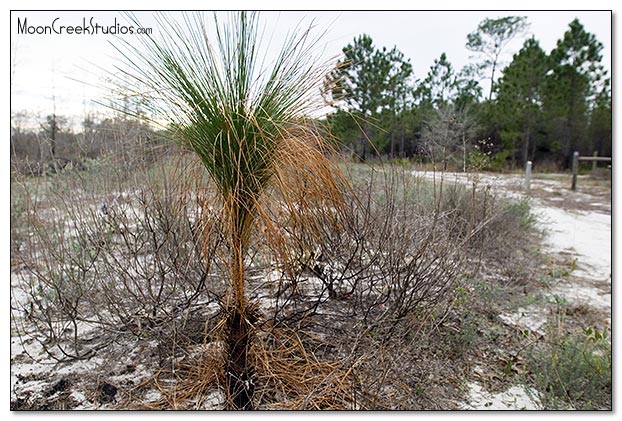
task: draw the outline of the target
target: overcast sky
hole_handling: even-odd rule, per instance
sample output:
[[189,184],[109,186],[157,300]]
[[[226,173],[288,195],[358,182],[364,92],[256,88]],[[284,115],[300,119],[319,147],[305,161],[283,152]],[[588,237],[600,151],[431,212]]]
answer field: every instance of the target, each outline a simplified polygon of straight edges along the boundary
[[[536,12],[486,12],[474,11],[460,12],[438,11],[390,12],[386,11],[364,12],[261,12],[262,19],[273,40],[270,45],[278,46],[286,33],[302,21],[304,27],[314,21],[316,34],[326,30],[317,52],[326,59],[338,56],[342,48],[359,35],[365,33],[371,36],[376,46],[391,48],[396,45],[413,63],[415,78],[423,79],[435,59],[445,52],[457,71],[467,64],[472,53],[465,48],[466,35],[477,28],[478,23],[484,19],[513,15],[527,16],[529,24],[528,36],[534,35],[544,50],[549,52],[563,35],[571,21],[577,16],[588,32],[594,33],[603,46],[603,65],[611,70],[611,12],[568,12],[564,11]],[[11,16],[11,44],[14,75],[11,86],[11,111],[27,110],[42,116],[52,113],[54,96],[57,114],[76,116],[76,122],[87,112],[98,109],[92,100],[102,100],[107,92],[90,85],[104,83],[105,72],[97,67],[110,71],[119,57],[112,45],[117,41],[113,35],[28,35],[18,34],[17,21],[26,19],[29,26],[49,26],[58,17],[57,25],[81,25],[84,19],[105,26],[127,22],[124,16],[115,12],[14,12]],[[143,27],[150,28],[157,34],[158,25],[151,12],[140,12],[137,16]],[[524,36],[508,46],[504,60],[508,62],[524,41]],[[130,41],[142,35],[123,35],[123,39]]]

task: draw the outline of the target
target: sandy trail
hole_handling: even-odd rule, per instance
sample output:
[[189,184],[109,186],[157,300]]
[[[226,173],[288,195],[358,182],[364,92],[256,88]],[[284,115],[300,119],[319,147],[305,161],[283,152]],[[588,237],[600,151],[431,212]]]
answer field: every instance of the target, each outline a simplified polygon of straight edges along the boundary
[[[471,185],[475,179],[479,187],[491,187],[494,191],[513,198],[530,197],[530,205],[538,220],[539,227],[544,230],[545,236],[542,246],[545,253],[562,254],[570,263],[571,276],[560,280],[548,294],[553,297],[561,297],[571,304],[592,306],[608,314],[608,322],[611,327],[611,258],[612,252],[611,203],[602,191],[592,192],[587,187],[572,192],[563,176],[532,180],[530,192],[525,191],[523,176],[517,175],[445,173],[442,177],[445,182],[455,182]],[[539,409],[537,393],[526,386],[514,386],[504,392],[490,393],[477,383],[469,383],[469,400],[461,405],[463,409],[486,410],[498,410]],[[549,312],[541,306],[535,305],[527,308],[521,308],[516,312],[499,316],[504,323],[541,333]],[[416,176],[440,181],[440,173],[412,172]]]

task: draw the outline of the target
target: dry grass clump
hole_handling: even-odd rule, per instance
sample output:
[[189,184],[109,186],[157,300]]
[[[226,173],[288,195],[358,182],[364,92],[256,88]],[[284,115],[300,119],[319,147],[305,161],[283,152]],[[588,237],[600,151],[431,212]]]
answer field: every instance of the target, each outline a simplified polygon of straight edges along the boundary
[[[249,358],[254,367],[253,378],[254,388],[253,408],[258,409],[327,410],[361,409],[360,403],[356,401],[354,366],[347,367],[344,362],[322,360],[313,351],[313,343],[318,341],[310,338],[303,339],[299,333],[292,330],[265,326],[259,331],[253,332],[256,338],[251,348]],[[225,348],[229,335],[225,335],[226,325],[223,320],[216,329],[220,331],[215,335],[223,339],[203,344],[193,357],[178,364],[175,370],[161,370],[140,388],[150,386],[160,391],[161,397],[155,401],[136,404],[135,409],[223,409],[232,396],[227,396]]]
[[257,387],[256,393],[261,402],[260,407],[270,409],[313,410],[340,409],[360,409],[357,403],[354,385],[354,366],[346,367],[344,362],[322,360],[312,351],[310,344],[302,339],[300,333],[290,329],[272,329],[261,334],[254,350]]

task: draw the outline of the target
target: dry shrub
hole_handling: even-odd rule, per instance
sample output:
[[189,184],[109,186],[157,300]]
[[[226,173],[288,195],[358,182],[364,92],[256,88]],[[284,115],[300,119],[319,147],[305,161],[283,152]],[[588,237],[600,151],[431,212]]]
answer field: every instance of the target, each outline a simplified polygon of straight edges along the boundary
[[[448,293],[459,279],[459,269],[464,250],[451,238],[454,224],[462,223],[459,219],[435,212],[434,192],[428,191],[429,187],[404,172],[387,168],[385,172],[375,173],[371,171],[356,179],[353,191],[345,196],[347,212],[339,216],[338,223],[327,222],[319,225],[320,230],[313,235],[286,220],[285,229],[292,244],[290,259],[298,265],[292,273],[285,273],[276,295],[276,306],[281,312],[273,316],[277,322],[288,324],[314,314],[322,314],[326,320],[324,324],[329,331],[344,320],[360,322],[367,327],[383,324],[391,325],[411,312],[427,313],[443,302]],[[311,283],[320,284],[314,288],[306,287]]]
[[[18,332],[24,331],[25,326],[17,326],[24,316],[37,327],[36,334],[51,356],[58,359],[84,358],[93,354],[93,334],[100,337],[129,332],[140,337],[161,336],[162,327],[182,319],[191,307],[216,301],[220,295],[217,263],[213,252],[220,240],[217,219],[213,217],[207,204],[209,192],[188,195],[190,179],[178,179],[155,168],[144,174],[134,174],[141,179],[139,186],[123,182],[120,173],[66,174],[43,180],[25,180],[24,184],[36,182],[44,185],[36,189],[25,188],[19,193],[24,194],[22,216],[23,239],[12,255],[17,267],[12,274],[14,323]],[[187,162],[165,164],[187,168]],[[87,338],[80,335],[87,327],[90,333]]]
[[[262,224],[250,244],[249,297],[263,316],[251,323],[256,338],[249,353],[254,369],[255,407],[269,409],[444,408],[430,397],[435,393],[452,393],[452,387],[435,385],[440,371],[453,368],[433,358],[437,330],[442,329],[452,311],[454,292],[476,268],[478,262],[487,262],[509,251],[499,249],[516,240],[529,224],[528,205],[499,201],[490,192],[430,183],[400,169],[355,167],[350,175],[354,189],[346,193],[341,210],[323,206],[320,198],[299,196],[285,208],[277,195],[266,195],[266,213],[260,218],[284,229],[279,240],[269,244],[262,240]],[[158,362],[161,370],[151,382],[128,394],[132,399],[121,404],[127,407],[141,397],[141,388],[154,387],[162,392],[160,401],[140,404],[147,409],[224,407],[227,401],[224,362],[223,317],[214,308],[227,309],[225,253],[216,253],[223,236],[213,191],[184,160],[161,171],[152,169],[125,184],[107,179],[107,186],[95,186],[107,177],[82,173],[79,179],[50,179],[45,190],[20,201],[20,218],[27,218],[24,226],[34,234],[24,234],[14,256],[22,266],[16,275],[20,288],[26,292],[33,307],[16,306],[13,325],[20,330],[18,311],[28,310],[28,319],[37,323],[41,341],[57,359],[87,358],[118,335],[131,334],[144,339],[157,338],[163,349]],[[98,327],[95,332],[83,337],[77,332],[84,322]],[[302,224],[306,213],[311,214],[312,230]],[[108,202],[107,213],[100,212],[103,201]],[[266,277],[273,272],[281,273],[277,279]],[[142,188],[131,187],[139,180]]]

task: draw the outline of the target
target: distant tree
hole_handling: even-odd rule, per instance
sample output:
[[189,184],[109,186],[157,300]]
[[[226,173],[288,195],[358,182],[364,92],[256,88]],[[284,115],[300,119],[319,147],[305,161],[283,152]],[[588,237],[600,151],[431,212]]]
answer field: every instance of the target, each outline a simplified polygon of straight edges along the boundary
[[415,96],[419,101],[421,105],[429,104],[437,108],[441,108],[445,105],[454,97],[456,85],[456,76],[452,65],[449,61],[445,52],[443,52],[438,59],[435,59],[433,64],[430,68],[425,78],[420,84],[415,92]]
[[25,111],[11,112],[11,131],[10,135],[11,157],[12,168],[18,172],[25,172],[35,173],[33,165],[37,165],[42,159],[41,143],[39,137],[39,133],[32,129],[34,125],[33,121],[37,120],[37,117],[33,116],[32,113]]
[[600,91],[597,95],[595,101],[595,105],[592,109],[590,115],[589,128],[588,133],[591,150],[596,151],[601,156],[611,156],[612,152],[612,109],[611,98],[610,79],[606,79]]
[[469,107],[459,107],[454,104],[446,104],[434,110],[431,117],[426,121],[422,136],[424,145],[426,150],[434,162],[441,162],[445,165],[446,163],[451,161],[460,164],[463,171],[466,171],[467,153],[473,137],[477,130],[477,121],[474,117]]
[[57,146],[59,139],[59,135],[62,130],[66,127],[67,123],[67,118],[63,116],[60,116],[54,113],[45,117],[45,121],[41,125],[41,131],[45,139],[49,142],[50,148],[50,156],[53,161],[57,156]]
[[345,152],[353,153],[360,142],[360,130],[361,132],[360,121],[353,114],[342,109],[338,109],[333,113],[326,116],[326,127],[329,132],[326,137],[330,140],[333,140],[334,145],[340,147]]
[[457,75],[455,81],[455,94],[453,100],[455,104],[459,107],[471,106],[476,104],[479,102],[482,95],[482,89],[478,82],[475,78],[473,73],[469,67],[465,66]]
[[520,144],[522,165],[529,159],[534,160],[539,128],[542,124],[542,106],[546,76],[549,69],[549,61],[547,55],[540,46],[537,40],[532,37],[525,42],[521,50],[514,57],[512,62],[504,69],[502,77],[499,82],[497,100],[498,114],[504,126],[504,133],[514,161],[515,142],[519,140]]
[[569,167],[573,151],[579,148],[586,147],[589,112],[598,94],[598,87],[602,85],[605,76],[605,72],[601,64],[603,46],[594,35],[586,31],[577,18],[569,24],[569,28],[551,52],[551,71],[547,79],[545,102],[545,111],[550,134],[559,144],[565,169]]
[[441,108],[447,104],[451,103],[455,103],[460,106],[470,104],[477,102],[481,94],[481,88],[466,68],[458,72],[455,71],[446,54],[442,53],[440,57],[434,61],[424,80],[420,83],[415,92],[415,97],[421,107],[431,106],[435,108]]
[[390,50],[385,47],[378,49],[374,46],[370,36],[364,34],[355,38],[352,43],[343,48],[344,58],[338,62],[336,68],[326,79],[324,85],[324,91],[326,102],[337,109],[349,112],[357,118],[362,129],[359,139],[361,159],[366,160],[368,142],[374,135],[374,127],[377,123],[369,124],[369,120],[377,119],[383,111],[390,110],[393,115],[407,103],[409,96],[408,81],[412,74],[412,65],[396,47]]
[[470,50],[483,56],[483,60],[478,66],[481,73],[489,68],[490,91],[488,99],[491,100],[494,91],[495,83],[495,75],[500,63],[501,54],[509,42],[517,36],[524,33],[528,25],[525,16],[508,16],[501,18],[493,19],[485,18],[479,25],[477,29],[467,35],[467,40],[466,47]]
[[395,47],[389,53],[389,58],[392,64],[389,76],[389,81],[388,85],[390,90],[387,103],[388,109],[392,118],[392,124],[390,130],[390,156],[394,158],[397,145],[397,139],[399,136],[399,155],[404,158],[405,150],[405,142],[406,130],[404,117],[411,104],[413,90],[409,82],[413,72],[412,65],[409,60],[404,57],[403,53]]

